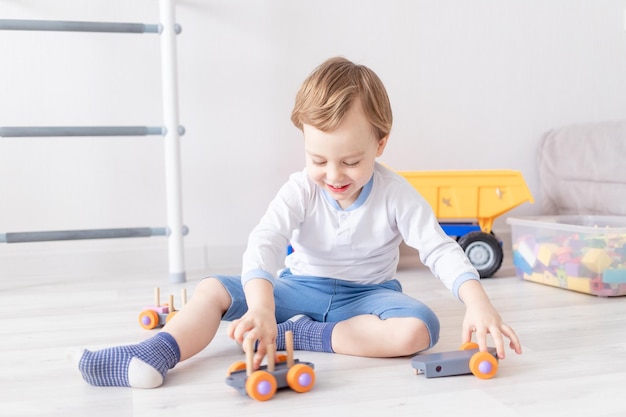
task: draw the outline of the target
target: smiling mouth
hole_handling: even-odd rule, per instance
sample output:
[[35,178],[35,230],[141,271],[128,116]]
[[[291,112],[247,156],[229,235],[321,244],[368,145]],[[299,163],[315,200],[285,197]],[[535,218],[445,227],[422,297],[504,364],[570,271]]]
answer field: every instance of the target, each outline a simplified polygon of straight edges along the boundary
[[327,187],[332,191],[338,193],[344,192],[349,186],[349,184],[342,186],[336,187],[332,185],[328,184],[327,183]]

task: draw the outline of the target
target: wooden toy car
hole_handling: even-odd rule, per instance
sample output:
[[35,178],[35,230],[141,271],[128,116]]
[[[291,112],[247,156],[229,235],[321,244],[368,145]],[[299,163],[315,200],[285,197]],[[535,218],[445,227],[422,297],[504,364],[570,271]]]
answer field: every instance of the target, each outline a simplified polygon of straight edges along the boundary
[[493,377],[497,371],[498,365],[498,360],[495,348],[488,348],[488,352],[480,352],[477,344],[473,342],[469,342],[462,345],[458,351],[445,352],[428,354],[419,354],[413,357],[411,362],[416,374],[423,374],[428,378],[469,374],[473,374],[477,377],[483,379],[489,379]]
[[226,383],[239,391],[258,401],[266,401],[272,398],[278,389],[288,387],[300,394],[311,390],[315,382],[314,364],[293,359],[293,333],[289,331],[285,333],[287,355],[280,355],[276,357],[274,344],[268,345],[267,356],[267,365],[263,365],[256,371],[252,371],[253,353],[253,347],[254,341],[246,339],[244,349],[246,353],[246,362],[235,362],[228,368]]
[[[154,294],[155,300],[155,304],[144,308],[139,315],[138,320],[141,327],[148,330],[163,326],[179,311],[174,308],[174,298],[172,294],[169,295],[169,303],[160,305],[160,288],[155,288]],[[184,288],[181,295],[182,305],[186,304],[186,291]]]

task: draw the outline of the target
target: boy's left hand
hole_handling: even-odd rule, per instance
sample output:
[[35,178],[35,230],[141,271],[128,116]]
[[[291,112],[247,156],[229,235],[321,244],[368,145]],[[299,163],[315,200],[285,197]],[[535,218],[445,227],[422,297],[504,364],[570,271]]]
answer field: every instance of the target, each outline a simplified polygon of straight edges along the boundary
[[512,328],[503,322],[499,314],[490,304],[487,305],[483,304],[467,308],[463,324],[463,332],[462,337],[463,343],[468,342],[472,340],[472,334],[476,333],[476,341],[481,351],[487,351],[487,335],[490,334],[495,346],[497,352],[498,358],[505,359],[504,337],[508,338],[510,348],[520,355],[522,352],[521,345],[518,336]]
[[490,334],[495,344],[498,358],[505,359],[504,337],[508,338],[510,348],[520,355],[522,351],[521,345],[518,337],[514,330],[504,322],[497,311],[493,306],[479,281],[471,280],[473,281],[467,281],[460,287],[460,296],[466,306],[466,311],[463,323],[462,336],[463,343],[468,342],[472,340],[472,334],[476,332],[476,341],[481,351],[487,351],[487,335]]

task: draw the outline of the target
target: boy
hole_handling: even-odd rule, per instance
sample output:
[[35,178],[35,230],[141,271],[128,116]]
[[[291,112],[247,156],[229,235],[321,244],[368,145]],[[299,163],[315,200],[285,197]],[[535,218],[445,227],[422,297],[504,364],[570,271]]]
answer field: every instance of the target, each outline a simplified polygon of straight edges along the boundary
[[[491,334],[500,358],[504,358],[504,336],[510,339],[510,347],[519,354],[522,348],[516,334],[501,318],[490,302],[480,283],[478,274],[457,243],[442,231],[428,203],[401,177],[377,163],[387,144],[392,123],[392,113],[386,90],[377,75],[368,68],[341,58],[331,58],[314,70],[300,88],[292,114],[292,121],[303,133],[307,168],[292,175],[273,200],[259,223],[251,232],[244,256],[242,276],[215,276],[201,281],[189,303],[155,336],[139,344],[81,353],[78,365],[84,379],[92,385],[153,388],[162,384],[168,369],[203,350],[213,339],[221,320],[231,321],[227,334],[241,344],[246,337],[258,341],[253,366],[259,367],[269,343],[276,343],[278,351],[284,349],[284,334],[288,329],[294,332],[294,348],[373,357],[393,357],[411,355],[432,347],[439,338],[439,321],[431,308],[403,293],[399,282],[394,279],[401,240],[418,250],[421,260],[466,306],[462,339],[468,342],[475,331],[481,350],[486,350],[487,334]],[[295,251],[285,259],[284,254],[289,243]],[[277,278],[276,273],[284,260],[286,267]]]

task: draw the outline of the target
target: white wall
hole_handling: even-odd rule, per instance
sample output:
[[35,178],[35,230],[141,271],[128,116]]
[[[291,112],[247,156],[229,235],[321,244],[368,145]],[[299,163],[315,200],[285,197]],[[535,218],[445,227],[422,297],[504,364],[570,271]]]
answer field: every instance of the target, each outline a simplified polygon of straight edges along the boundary
[[[388,86],[395,118],[390,146],[381,160],[395,169],[486,169],[507,168],[521,170],[538,202],[513,210],[510,215],[539,213],[540,197],[535,158],[537,142],[546,130],[566,124],[625,118],[626,100],[626,33],[624,26],[626,0],[389,0],[383,1],[179,0],[176,19],[184,29],[178,40],[181,124],[188,130],[182,141],[184,221],[192,230],[186,241],[191,262],[208,262],[210,270],[237,261],[248,234],[287,175],[303,166],[300,132],[288,120],[295,92],[307,73],[329,56],[342,55],[373,68]],[[166,225],[162,138],[0,139],[0,232]],[[159,125],[161,115],[158,35],[143,35],[0,32],[0,125]],[[1,18],[158,22],[157,0],[6,0],[0,2]],[[54,244],[55,250],[152,245],[143,240],[108,243],[76,242]],[[34,245],[0,245],[0,258],[30,251]],[[499,218],[500,229],[508,226]]]

